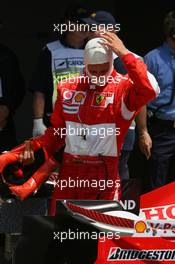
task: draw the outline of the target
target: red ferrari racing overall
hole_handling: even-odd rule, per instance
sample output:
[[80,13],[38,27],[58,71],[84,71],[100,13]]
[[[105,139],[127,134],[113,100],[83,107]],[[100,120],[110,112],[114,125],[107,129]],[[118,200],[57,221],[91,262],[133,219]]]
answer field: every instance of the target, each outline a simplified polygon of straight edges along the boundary
[[154,99],[159,92],[159,87],[154,77],[147,71],[147,67],[141,59],[137,58],[131,53],[125,55],[121,58],[128,71],[128,75],[123,76],[114,70],[111,76],[111,81],[104,86],[97,86],[88,82],[88,79],[81,81],[84,76],[66,82],[58,86],[58,97],[56,102],[54,111],[51,117],[51,122],[53,127],[49,127],[43,136],[38,139],[40,144],[46,149],[49,154],[54,154],[62,145],[66,144],[59,176],[53,195],[51,214],[54,214],[55,202],[56,199],[84,199],[95,200],[97,199],[112,200],[116,191],[117,181],[119,179],[118,172],[118,163],[120,152],[124,139],[124,137],[132,121],[142,106],[147,104],[150,100]]

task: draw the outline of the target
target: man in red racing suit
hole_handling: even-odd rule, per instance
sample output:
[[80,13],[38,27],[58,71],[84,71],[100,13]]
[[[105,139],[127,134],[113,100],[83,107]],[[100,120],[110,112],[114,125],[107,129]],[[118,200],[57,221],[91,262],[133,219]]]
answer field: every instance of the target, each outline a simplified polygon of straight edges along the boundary
[[[147,68],[143,61],[127,50],[120,39],[115,34],[107,32],[103,34],[102,38],[93,39],[88,42],[85,48],[85,55],[86,75],[65,81],[58,85],[58,96],[51,119],[52,126],[47,129],[44,135],[34,139],[33,144],[37,141],[43,146],[50,155],[54,154],[60,148],[65,144],[65,148],[63,156],[63,161],[60,168],[59,178],[56,184],[53,196],[51,208],[51,214],[54,214],[56,199],[66,199],[113,200],[116,192],[117,180],[119,180],[118,171],[118,161],[125,134],[140,108],[154,98],[159,92],[159,88],[154,76],[147,72]],[[128,75],[123,76],[119,74],[112,68],[113,60],[111,55],[114,51],[122,60],[128,71]],[[105,77],[102,85],[99,78],[102,74],[97,72],[101,64],[109,67],[104,73]],[[97,80],[92,80],[95,75]],[[99,42],[103,39],[103,43]]]

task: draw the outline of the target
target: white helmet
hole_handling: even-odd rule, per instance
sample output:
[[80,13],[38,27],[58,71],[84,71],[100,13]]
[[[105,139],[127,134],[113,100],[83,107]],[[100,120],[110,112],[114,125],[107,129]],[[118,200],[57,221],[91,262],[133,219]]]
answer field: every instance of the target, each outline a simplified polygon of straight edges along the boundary
[[[110,76],[113,70],[113,53],[111,49],[107,46],[102,44],[102,42],[105,42],[106,40],[102,38],[95,38],[88,41],[85,47],[84,54],[84,63],[86,67],[86,72],[89,77],[91,81],[91,83],[102,86],[106,84],[107,82],[108,77]],[[88,70],[88,65],[91,64],[101,64],[106,63],[109,62],[109,69],[107,73],[105,75],[98,77],[91,75],[89,71]]]

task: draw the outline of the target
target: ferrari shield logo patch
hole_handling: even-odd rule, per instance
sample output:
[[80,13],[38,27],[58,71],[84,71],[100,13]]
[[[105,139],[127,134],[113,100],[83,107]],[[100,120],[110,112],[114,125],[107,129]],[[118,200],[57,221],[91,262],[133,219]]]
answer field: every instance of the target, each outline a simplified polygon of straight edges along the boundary
[[98,96],[97,94],[95,100],[98,105],[100,105],[105,98],[105,96],[100,94]]
[[93,97],[92,106],[97,107],[104,107],[106,108],[109,104],[113,104],[114,98],[114,93],[109,92],[105,92],[99,93],[100,92],[95,92]]

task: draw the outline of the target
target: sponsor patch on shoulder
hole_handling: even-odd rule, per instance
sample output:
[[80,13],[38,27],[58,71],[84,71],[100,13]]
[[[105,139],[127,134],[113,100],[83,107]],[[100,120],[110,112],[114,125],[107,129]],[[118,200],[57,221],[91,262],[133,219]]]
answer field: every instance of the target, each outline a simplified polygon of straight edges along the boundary
[[64,89],[62,93],[63,102],[67,103],[65,104],[74,105],[80,105],[84,104],[84,103],[86,96],[86,92],[82,91],[76,91],[72,90]]
[[80,105],[84,104],[84,103],[86,96],[86,92],[80,91],[76,91],[73,98],[73,104],[78,105],[79,105],[82,104]]
[[70,104],[72,103],[72,99],[74,95],[75,92],[73,91],[64,89],[62,93],[63,101]]

